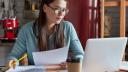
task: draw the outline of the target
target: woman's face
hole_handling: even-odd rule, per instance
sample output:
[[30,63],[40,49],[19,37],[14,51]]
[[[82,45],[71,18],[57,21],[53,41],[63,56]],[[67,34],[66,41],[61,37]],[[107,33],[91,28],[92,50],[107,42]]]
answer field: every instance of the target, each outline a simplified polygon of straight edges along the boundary
[[52,23],[59,24],[64,17],[68,10],[66,7],[67,6],[67,2],[64,0],[54,0],[54,2],[53,2],[48,5],[44,5],[43,10],[44,8],[44,12],[45,12],[47,17],[47,21],[49,24]]

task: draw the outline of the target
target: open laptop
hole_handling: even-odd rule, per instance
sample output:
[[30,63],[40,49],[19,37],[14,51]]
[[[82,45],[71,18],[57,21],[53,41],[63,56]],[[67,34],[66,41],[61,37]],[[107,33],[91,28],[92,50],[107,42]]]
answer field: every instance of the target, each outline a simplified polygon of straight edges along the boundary
[[125,37],[121,37],[117,38],[104,38],[92,39],[88,39],[85,50],[85,54],[83,64],[82,72],[114,72],[119,70],[120,65],[122,61],[123,56],[125,49],[126,44],[127,42],[127,38]]

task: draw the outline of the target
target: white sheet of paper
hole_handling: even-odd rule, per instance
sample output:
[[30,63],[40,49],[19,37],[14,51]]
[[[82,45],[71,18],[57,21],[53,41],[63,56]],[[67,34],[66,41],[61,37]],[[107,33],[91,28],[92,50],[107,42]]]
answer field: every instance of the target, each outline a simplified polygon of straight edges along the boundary
[[11,68],[5,72],[45,72],[45,68],[44,70],[43,66],[17,66],[15,69]]
[[47,51],[37,52],[33,52],[33,57],[35,64],[35,65],[39,65],[50,64],[59,64],[66,61],[68,54],[68,52],[69,48],[65,47],[57,49]]
[[[15,69],[11,68],[8,70],[4,72],[47,72],[44,70],[46,69],[42,67],[44,66],[17,66]],[[58,70],[60,71],[56,71],[59,72],[69,72],[66,70]]]

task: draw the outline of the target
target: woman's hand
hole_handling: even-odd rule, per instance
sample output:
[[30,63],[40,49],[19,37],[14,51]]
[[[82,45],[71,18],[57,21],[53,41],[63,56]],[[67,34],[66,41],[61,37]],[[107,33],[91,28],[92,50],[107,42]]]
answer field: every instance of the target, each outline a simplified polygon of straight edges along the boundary
[[16,65],[16,60],[10,60],[8,64],[8,67],[11,68],[15,69]]
[[67,63],[65,62],[58,64],[45,64],[44,67],[46,70],[46,72],[54,71],[58,72],[56,71],[61,70],[67,69]]
[[68,63],[64,62],[60,64],[59,64],[62,69],[67,69],[67,64]]

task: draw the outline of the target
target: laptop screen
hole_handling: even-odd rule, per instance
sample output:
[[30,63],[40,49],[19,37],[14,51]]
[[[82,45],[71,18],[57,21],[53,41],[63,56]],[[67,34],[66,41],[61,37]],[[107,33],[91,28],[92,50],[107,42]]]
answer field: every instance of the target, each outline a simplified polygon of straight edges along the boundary
[[122,60],[125,49],[125,47],[127,42],[127,38],[123,37],[118,37],[120,38],[106,38],[90,39],[88,40],[86,46],[85,51],[85,55],[83,63],[83,72],[111,72],[118,71],[118,70],[120,66],[120,64]]

